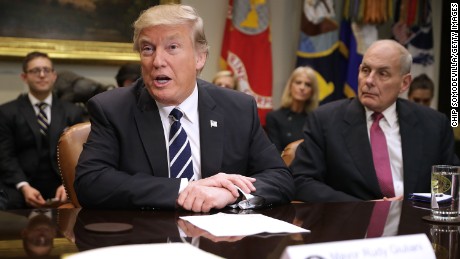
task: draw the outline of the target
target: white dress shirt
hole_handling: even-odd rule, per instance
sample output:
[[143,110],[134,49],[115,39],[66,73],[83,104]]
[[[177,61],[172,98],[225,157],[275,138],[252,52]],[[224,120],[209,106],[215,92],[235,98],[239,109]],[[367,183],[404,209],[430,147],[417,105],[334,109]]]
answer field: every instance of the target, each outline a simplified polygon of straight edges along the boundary
[[[182,111],[184,115],[180,121],[183,128],[187,134],[190,144],[192,155],[193,167],[194,175],[192,180],[197,180],[201,179],[201,160],[200,137],[199,123],[198,102],[198,90],[196,82],[195,87],[191,95],[178,106],[166,106],[158,102],[156,102],[159,109],[159,112],[163,127],[167,153],[169,158],[169,134],[171,125],[173,121],[169,116],[170,112],[177,107]],[[188,182],[187,178],[182,178],[179,193],[187,186]],[[169,159],[168,160],[168,169],[169,167]]]
[[[386,138],[390,161],[393,180],[393,184],[396,196],[400,196],[404,194],[403,173],[403,162],[401,140],[400,130],[397,112],[396,111],[396,103],[394,103],[384,111],[381,113],[385,116],[379,121],[379,125],[384,133]],[[367,127],[369,140],[370,142],[370,130],[373,120],[371,116],[374,112],[365,107],[366,111]]]
[[39,100],[32,95],[33,94],[28,93],[28,96],[31,103],[34,109],[37,116],[38,116],[39,112],[39,107],[36,105],[42,102],[46,103],[47,105],[44,110],[47,117],[48,122],[51,123],[51,111],[52,99],[52,95],[51,93],[42,101]]

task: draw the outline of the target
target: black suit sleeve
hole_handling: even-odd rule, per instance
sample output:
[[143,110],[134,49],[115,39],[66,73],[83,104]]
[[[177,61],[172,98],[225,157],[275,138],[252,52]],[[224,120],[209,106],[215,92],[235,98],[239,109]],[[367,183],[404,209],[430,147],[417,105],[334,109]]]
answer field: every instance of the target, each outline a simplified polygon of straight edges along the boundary
[[[144,154],[142,140],[139,140],[136,127],[134,121],[130,119],[133,115],[132,106],[125,101],[114,98],[125,98],[110,94],[108,95],[100,95],[90,99],[87,105],[91,120],[91,132],[80,156],[76,171],[76,176],[74,185],[79,201],[83,207],[92,208],[126,209],[141,208],[167,208],[171,209],[175,207],[179,189],[180,179],[167,178],[155,176]],[[152,150],[162,148],[158,145],[151,146]]]
[[325,129],[322,124],[321,117],[318,113],[314,112],[307,117],[304,129],[304,141],[298,147],[295,158],[291,166],[294,178],[296,189],[296,199],[303,201],[358,201],[359,199],[344,192],[338,191],[331,187],[326,182],[328,175],[328,165],[326,161],[328,162],[327,141],[324,135]]
[[253,122],[252,141],[250,146],[249,159],[249,171],[254,173],[249,176],[256,178],[255,186],[258,190],[254,194],[264,197],[267,204],[265,205],[287,203],[291,201],[294,195],[294,187],[292,175],[286,167],[274,145],[270,142],[261,126],[258,116],[256,103],[253,100],[252,105]]
[[[88,102],[88,110],[91,117],[91,132],[80,157],[76,172],[75,187],[78,198],[83,207],[112,208],[119,209],[149,207],[175,209],[181,179],[168,178],[166,145],[162,123],[156,104],[141,83],[132,88],[121,88],[97,95]],[[257,111],[257,106],[253,98],[248,95],[210,85],[204,86],[204,82],[198,80],[199,88],[200,139],[201,159],[201,177],[206,178],[221,172],[228,173],[236,173],[256,178],[255,186],[257,190],[254,194],[265,198],[267,205],[290,202],[294,194],[294,186],[292,176],[284,164],[274,145],[270,143],[260,124]],[[219,121],[218,126],[210,127],[209,120]]]
[[271,112],[266,115],[266,124],[267,134],[272,143],[275,145],[279,152],[283,151],[284,146],[283,148],[281,141],[281,134],[279,125],[274,112]]
[[[16,146],[15,138],[15,134],[19,134],[24,131],[26,131],[29,129],[20,129],[19,131],[15,131],[14,123],[14,118],[13,114],[11,110],[6,110],[2,109],[0,112],[0,167],[1,179],[6,185],[10,185],[14,188],[16,187],[14,185],[22,181],[27,181],[27,177],[25,173],[22,169],[19,162],[19,158],[17,154],[21,153]],[[28,141],[25,143],[33,143],[34,141],[33,137],[29,131],[29,136],[24,136],[24,141]],[[27,127],[24,120],[24,127]]]

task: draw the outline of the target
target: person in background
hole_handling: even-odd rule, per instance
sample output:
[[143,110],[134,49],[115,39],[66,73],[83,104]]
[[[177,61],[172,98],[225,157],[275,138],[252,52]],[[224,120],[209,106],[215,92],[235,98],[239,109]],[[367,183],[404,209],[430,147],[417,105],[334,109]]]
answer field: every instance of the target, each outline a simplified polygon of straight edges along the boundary
[[[260,123],[254,98],[241,92],[227,90],[196,78],[204,67],[208,54],[208,45],[204,32],[202,19],[191,6],[171,4],[154,6],[144,11],[134,23],[134,49],[139,52],[142,69],[142,78],[131,87],[121,87],[95,96],[87,103],[91,124],[91,131],[81,154],[76,168],[75,189],[80,204],[86,208],[111,209],[150,209],[154,208],[173,209],[179,208],[196,212],[207,212],[213,209],[221,209],[229,205],[245,208],[258,208],[291,202],[294,192],[294,186],[292,176],[273,145],[266,136]],[[250,193],[255,196],[245,198],[244,193]]]
[[223,87],[235,90],[238,90],[238,83],[237,79],[234,75],[232,71],[227,70],[224,70],[217,72],[212,81],[213,84]]
[[141,68],[140,64],[128,63],[123,65],[119,68],[119,69],[115,78],[117,83],[118,87],[122,87],[131,85],[134,82],[141,77]]
[[420,74],[420,75],[414,78],[411,83],[409,89],[408,94],[408,98],[409,100],[429,107],[433,98],[434,94],[434,84],[432,80],[425,74]]
[[[434,96],[434,82],[425,74],[421,74],[413,79],[409,88],[408,95],[408,100],[430,107],[431,107],[431,103]],[[460,127],[453,127],[455,143],[455,147],[457,156],[460,156]]]
[[319,96],[318,85],[315,72],[311,67],[303,66],[295,69],[291,74],[285,86],[281,100],[281,108],[275,111],[269,112],[266,117],[266,130],[270,139],[275,145],[280,152],[290,143],[303,138],[302,130],[307,114],[317,108],[319,103],[318,96]]
[[27,84],[29,90],[27,94],[22,94],[16,99],[0,106],[0,178],[8,198],[7,209],[30,207],[40,207],[47,206],[47,199],[53,199],[63,202],[68,199],[58,171],[56,151],[59,137],[66,128],[82,121],[82,109],[71,103],[60,100],[52,93],[56,77],[56,73],[51,60],[46,53],[38,52],[32,52],[27,54],[23,62],[23,71],[21,75],[22,80]]
[[304,129],[304,142],[300,144],[291,167],[296,185],[296,199],[303,201],[328,202],[370,200],[400,200],[409,197],[411,193],[422,192],[429,193],[431,184],[431,166],[438,164],[459,165],[459,160],[454,151],[453,133],[449,121],[445,115],[430,108],[397,97],[409,88],[411,80],[411,71],[412,58],[406,48],[394,40],[380,40],[373,43],[367,50],[359,67],[358,82],[358,98],[340,100],[320,106],[307,117]]

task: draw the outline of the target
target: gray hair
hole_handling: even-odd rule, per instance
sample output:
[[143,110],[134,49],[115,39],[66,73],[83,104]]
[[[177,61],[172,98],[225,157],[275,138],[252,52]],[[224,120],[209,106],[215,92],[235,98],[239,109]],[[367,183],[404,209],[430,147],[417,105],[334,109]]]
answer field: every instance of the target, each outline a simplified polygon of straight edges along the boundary
[[398,42],[394,40],[388,39],[384,39],[382,40],[378,40],[371,44],[372,45],[368,48],[370,49],[373,45],[378,44],[389,44],[394,47],[399,51],[400,57],[400,74],[403,75],[407,74],[411,72],[412,60],[412,56],[406,48]]

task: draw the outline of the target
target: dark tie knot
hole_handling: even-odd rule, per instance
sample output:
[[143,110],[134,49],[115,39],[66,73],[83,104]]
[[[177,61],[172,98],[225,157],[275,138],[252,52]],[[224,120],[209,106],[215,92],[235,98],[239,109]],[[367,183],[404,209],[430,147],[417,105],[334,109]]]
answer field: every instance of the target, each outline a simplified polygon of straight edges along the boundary
[[40,109],[43,110],[47,107],[47,103],[43,102],[39,103],[35,105]]
[[376,112],[375,112],[371,115],[373,120],[377,122],[378,122],[384,117],[382,113]]
[[179,121],[182,118],[183,114],[179,109],[175,108],[170,112],[170,116],[172,116],[175,121]]

